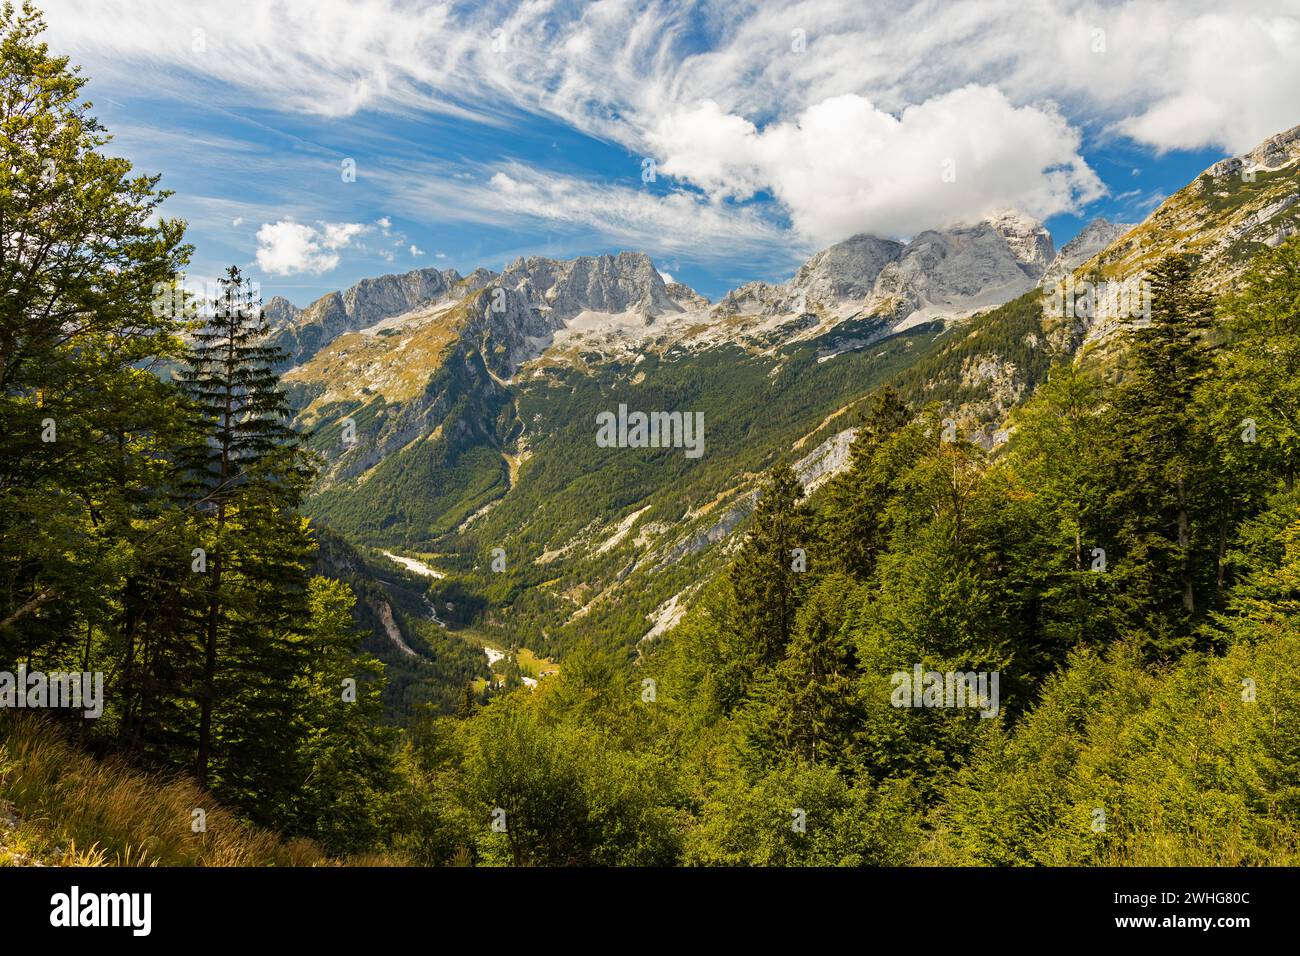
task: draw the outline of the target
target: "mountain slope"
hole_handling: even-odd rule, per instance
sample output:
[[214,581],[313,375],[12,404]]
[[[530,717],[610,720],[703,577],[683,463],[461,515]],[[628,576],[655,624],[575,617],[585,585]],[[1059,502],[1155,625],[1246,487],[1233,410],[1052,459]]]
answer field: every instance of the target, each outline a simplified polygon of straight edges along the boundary
[[[1042,226],[1013,214],[916,236],[909,244],[859,235],[816,254],[785,284],[750,283],[713,305],[683,286],[667,286],[647,256],[631,253],[561,262],[533,257],[517,260],[499,274],[480,272],[474,291],[426,301],[407,311],[343,332],[286,375],[328,468],[311,505],[313,512],[364,544],[435,552],[452,577],[433,587],[472,595],[491,610],[482,622],[501,637],[553,654],[585,635],[628,646],[663,632],[730,547],[751,508],[759,474],[776,461],[792,461],[811,485],[844,466],[858,402],[882,382],[892,381],[915,406],[938,401],[977,442],[994,447],[1008,410],[1030,394],[1054,361],[1093,354],[1094,343],[1125,324],[1099,315],[1057,315],[1045,306],[1062,283],[1141,281],[1141,266],[1168,250],[1199,253],[1219,285],[1229,283],[1250,248],[1288,230],[1297,191],[1294,130],[1240,160],[1218,164],[1134,228],[1096,220],[1056,254]],[[696,460],[677,448],[602,448],[595,441],[597,414],[627,410],[702,412],[706,453]],[[494,570],[492,556],[499,547],[505,570]]]
[[[586,634],[629,645],[668,626],[685,592],[725,555],[717,548],[748,515],[761,471],[795,453],[809,483],[829,474],[846,460],[850,405],[915,362],[944,323],[923,321],[931,312],[956,322],[976,306],[1031,289],[1052,255],[1050,239],[1037,223],[1006,215],[994,221],[925,234],[908,244],[859,235],[813,256],[785,285],[752,284],[713,305],[681,284],[666,285],[649,258],[633,252],[561,262],[533,257],[516,260],[498,274],[483,272],[458,299],[427,278],[433,298],[392,316],[396,294],[383,298],[384,308],[321,324],[317,348],[284,375],[300,417],[326,467],[310,506],[314,515],[365,545],[435,551],[453,576],[433,590],[469,594],[495,609],[488,624],[504,637],[549,653]],[[702,414],[706,454],[696,460],[679,449],[600,448],[595,441],[596,415],[623,406],[635,410]],[[371,303],[379,299],[350,291],[322,299],[315,314],[339,316],[330,302]],[[907,299],[891,296],[882,308],[882,280],[906,285]],[[505,571],[492,571],[489,554],[503,548]]]

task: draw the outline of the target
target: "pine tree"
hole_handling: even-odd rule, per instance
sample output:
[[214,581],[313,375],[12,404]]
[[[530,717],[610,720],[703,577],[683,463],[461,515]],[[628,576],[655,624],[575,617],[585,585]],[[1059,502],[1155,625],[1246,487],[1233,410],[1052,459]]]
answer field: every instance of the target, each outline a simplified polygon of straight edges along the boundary
[[850,465],[847,471],[830,479],[826,493],[825,504],[819,516],[819,528],[826,544],[826,553],[839,570],[864,580],[871,576],[878,556],[887,544],[889,531],[886,519],[886,508],[895,476],[891,462],[886,464],[882,450],[886,442],[912,418],[912,410],[890,386],[884,386],[872,394],[850,449]]
[[[201,785],[207,784],[216,733],[213,716],[234,700],[219,698],[235,667],[238,681],[249,682],[232,714],[247,716],[254,697],[264,709],[255,722],[260,726],[292,704],[284,699],[285,680],[292,676],[294,651],[291,633],[302,628],[307,564],[312,547],[304,522],[294,513],[312,475],[310,464],[289,421],[289,409],[273,369],[284,358],[280,350],[265,343],[269,329],[251,288],[233,265],[221,281],[221,293],[204,325],[194,333],[194,344],[178,379],[206,433],[205,444],[189,449],[185,460],[195,496],[193,507],[207,559],[199,596],[201,659],[194,690],[199,713],[194,769]],[[228,743],[229,759],[246,760],[267,741],[246,725]]]
[[1129,367],[1116,399],[1122,460],[1115,498],[1123,517],[1119,589],[1129,598],[1128,624],[1135,632],[1145,632],[1150,645],[1160,653],[1187,646],[1190,622],[1199,610],[1198,599],[1212,573],[1213,562],[1205,559],[1214,542],[1212,500],[1216,469],[1212,441],[1196,411],[1195,396],[1212,369],[1212,353],[1205,339],[1214,315],[1212,298],[1198,288],[1191,260],[1170,255],[1151,270],[1151,322],[1134,332]]
[[735,599],[736,615],[734,625],[755,666],[770,666],[779,660],[790,640],[799,606],[807,585],[807,574],[815,572],[816,549],[812,540],[810,512],[803,500],[804,490],[792,469],[785,464],[772,467],[761,490],[751,529],[730,570],[730,580]]

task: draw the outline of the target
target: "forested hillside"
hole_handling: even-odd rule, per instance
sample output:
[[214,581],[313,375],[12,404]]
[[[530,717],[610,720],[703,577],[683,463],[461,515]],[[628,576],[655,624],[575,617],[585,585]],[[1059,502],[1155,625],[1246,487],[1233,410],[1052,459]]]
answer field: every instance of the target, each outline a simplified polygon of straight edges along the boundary
[[[0,27],[0,498],[0,703],[41,711],[0,721],[0,819],[31,845],[15,861],[140,864],[145,840],[156,863],[405,862],[426,865],[1278,865],[1300,861],[1300,236],[1232,246],[1233,273],[1176,247],[1144,264],[1151,314],[1114,332],[1105,363],[1080,346],[1090,329],[1046,320],[1035,292],[961,321],[890,328],[860,317],[835,323],[751,313],[709,329],[714,336],[748,322],[748,339],[647,351],[634,362],[551,353],[515,363],[506,353],[458,346],[402,407],[371,395],[305,420],[321,384],[280,376],[307,340],[275,333],[247,278],[232,265],[209,302],[191,301],[175,282],[192,253],[157,178],[132,171],[82,98],[84,77],[42,43],[40,15],[6,5]],[[593,417],[619,404],[704,411],[706,453],[593,444]],[[403,452],[370,462],[375,445],[338,452],[349,414],[362,435],[382,414],[429,416],[430,432],[408,437],[404,418],[386,434]],[[103,691],[71,708],[18,688],[12,674],[93,676]],[[558,673],[523,680],[524,649],[559,660]],[[824,466],[835,438],[853,426],[844,467]],[[139,809],[151,786],[162,808]],[[383,546],[421,555],[394,562]]]
[[[1125,381],[1110,385],[1091,370],[1060,364],[1014,417],[1010,446],[994,457],[945,429],[937,408],[911,408],[888,389],[876,392],[853,448],[853,467],[807,501],[788,468],[772,470],[746,543],[697,606],[652,657],[632,669],[594,648],[569,654],[560,680],[491,705],[471,720],[430,727],[422,749],[425,773],[459,787],[480,815],[498,806],[514,823],[506,834],[459,831],[448,807],[447,852],[471,839],[477,858],[505,862],[848,864],[1288,864],[1297,860],[1297,633],[1294,594],[1300,507],[1295,487],[1295,372],[1300,361],[1300,240],[1258,255],[1240,291],[1217,305],[1232,337],[1214,349],[1205,336],[1215,312],[1184,260],[1166,259],[1152,274],[1152,323],[1133,335]],[[996,671],[1002,680],[992,710],[897,706],[893,674]]]

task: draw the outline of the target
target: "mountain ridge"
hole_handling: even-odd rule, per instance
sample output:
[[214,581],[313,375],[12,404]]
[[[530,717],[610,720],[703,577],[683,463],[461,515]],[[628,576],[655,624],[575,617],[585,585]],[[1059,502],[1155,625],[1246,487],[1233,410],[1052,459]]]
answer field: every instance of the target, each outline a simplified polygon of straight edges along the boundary
[[[1149,247],[1178,247],[1165,208],[1189,190],[1206,197],[1193,209],[1200,233],[1213,234],[1263,210],[1296,191],[1287,135],[1262,152],[1271,172],[1240,183],[1228,201],[1194,182],[1135,227],[1096,219],[1058,251],[1033,220],[1008,214],[971,225],[922,232],[906,243],[860,235],[819,251],[782,284],[749,283],[712,304],[682,284],[668,284],[641,252],[559,261],[522,256],[499,273],[480,272],[476,288],[343,334],[285,377],[328,465],[310,509],[362,543],[441,554],[449,573],[495,608],[493,625],[549,653],[583,632],[634,645],[678,612],[690,585],[725,556],[750,511],[759,474],[776,461],[792,461],[810,487],[844,467],[855,422],[844,414],[879,385],[893,380],[916,408],[936,401],[967,436],[990,449],[1006,439],[1006,412],[1030,394],[1055,360],[1089,360],[1099,324],[1089,316],[1054,317],[1042,307],[1054,278],[1130,282],[1141,272],[1107,267],[1141,234]],[[595,414],[621,403],[633,409],[695,409],[705,414],[708,453],[695,464],[673,451],[598,449],[593,443]],[[484,554],[494,546],[510,555],[505,575],[485,574]],[[340,443],[340,422],[354,420],[356,444]]]

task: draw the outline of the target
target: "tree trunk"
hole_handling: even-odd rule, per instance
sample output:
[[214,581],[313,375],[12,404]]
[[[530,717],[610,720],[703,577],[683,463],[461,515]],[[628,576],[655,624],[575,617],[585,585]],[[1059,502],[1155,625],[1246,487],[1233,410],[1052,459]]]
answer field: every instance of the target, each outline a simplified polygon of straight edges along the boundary
[[1177,481],[1177,491],[1179,506],[1177,519],[1178,527],[1178,542],[1181,552],[1181,574],[1183,586],[1183,604],[1188,613],[1194,613],[1195,605],[1193,584],[1191,575],[1189,545],[1190,541],[1188,516],[1185,505],[1185,490],[1184,479],[1180,476]]
[[208,781],[208,768],[211,752],[211,737],[212,713],[215,696],[215,679],[217,656],[217,642],[220,613],[220,592],[221,562],[219,554],[214,556],[212,566],[212,577],[208,587],[208,611],[205,632],[204,663],[200,697],[200,719],[198,747],[195,772],[199,786],[206,789]]

